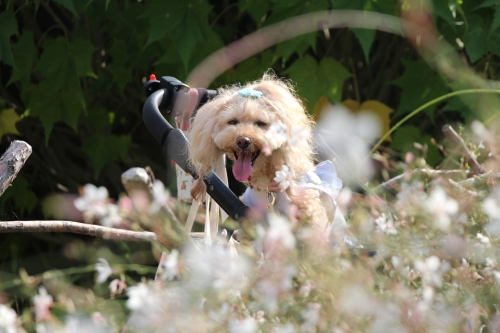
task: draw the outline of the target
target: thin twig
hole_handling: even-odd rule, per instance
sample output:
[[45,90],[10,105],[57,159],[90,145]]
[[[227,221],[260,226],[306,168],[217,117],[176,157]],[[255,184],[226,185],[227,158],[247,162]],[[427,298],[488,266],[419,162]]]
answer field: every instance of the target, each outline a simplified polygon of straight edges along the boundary
[[14,180],[21,169],[24,165],[27,159],[32,153],[32,149],[30,145],[23,141],[13,141],[7,150],[0,158],[0,197]]
[[377,186],[372,190],[377,193],[395,188],[397,186],[402,182],[405,177],[410,177],[414,175],[423,175],[431,177],[442,176],[449,177],[458,176],[462,176],[464,179],[468,176],[467,172],[463,170],[443,170],[421,169],[412,170],[410,174],[404,173],[393,178]]
[[65,221],[55,220],[53,221],[26,221],[0,222],[0,233],[10,233],[53,232],[57,233],[64,232],[73,233],[113,240],[132,241],[146,241],[150,242],[158,240],[156,236],[153,232],[142,232],[120,229],[113,228],[71,221]]
[[450,125],[447,124],[443,126],[442,130],[445,135],[455,147],[465,154],[465,159],[467,163],[468,163],[472,170],[474,175],[481,174],[485,172],[484,168],[477,162],[476,158],[470,151],[467,147],[464,141],[454,130]]

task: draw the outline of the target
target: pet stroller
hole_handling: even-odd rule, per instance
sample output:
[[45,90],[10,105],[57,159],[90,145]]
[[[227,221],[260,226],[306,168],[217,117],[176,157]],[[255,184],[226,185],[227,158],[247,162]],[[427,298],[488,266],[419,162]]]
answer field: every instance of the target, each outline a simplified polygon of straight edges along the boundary
[[[191,176],[196,179],[198,176],[188,163],[188,141],[184,133],[189,127],[190,118],[195,117],[198,109],[217,94],[217,90],[209,90],[202,88],[192,88],[173,77],[165,76],[157,80],[155,76],[151,75],[150,80],[144,84],[144,92],[148,98],[145,103],[142,112],[143,121],[150,132],[163,148],[163,152],[178,165],[177,177]],[[221,230],[226,229],[229,237],[240,224],[249,214],[249,208],[228,188],[226,171],[224,167],[206,175],[202,177],[207,189],[207,219],[205,225],[205,238],[209,238],[216,233],[220,234]],[[346,222],[339,209],[335,207],[335,216],[330,228],[330,233],[336,233],[337,237],[330,242],[333,247],[338,246],[339,232],[342,241],[349,249],[362,248],[355,237],[348,235]],[[187,219],[185,229],[190,232],[194,221],[194,217],[199,207],[199,203],[194,201]],[[229,217],[236,222],[236,226],[224,224],[223,229],[219,225],[219,206],[222,210],[221,214],[223,222]],[[175,119],[177,128],[173,127],[162,114],[172,115]],[[212,207],[210,212],[208,206]]]

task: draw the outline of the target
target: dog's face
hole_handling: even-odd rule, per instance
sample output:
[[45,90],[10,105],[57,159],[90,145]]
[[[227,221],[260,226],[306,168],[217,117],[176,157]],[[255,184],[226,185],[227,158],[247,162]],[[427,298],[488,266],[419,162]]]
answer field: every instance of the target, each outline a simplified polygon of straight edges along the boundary
[[255,101],[249,100],[241,104],[236,108],[232,105],[222,109],[219,114],[212,135],[213,142],[220,152],[224,154],[233,161],[233,174],[236,180],[244,182],[247,181],[255,167],[263,166],[264,163],[256,163],[259,158],[259,162],[269,158],[260,152],[266,142],[265,132],[267,131],[271,123],[279,121],[277,114]]
[[[224,154],[234,162],[232,170],[235,178],[245,183],[251,176],[252,182],[257,181],[265,186],[275,177],[275,172],[285,164],[298,174],[313,169],[311,141],[311,134],[312,122],[307,115],[301,102],[294,96],[292,87],[276,79],[265,76],[262,80],[247,85],[245,87],[262,93],[262,98],[240,96],[238,92],[242,87],[233,87],[223,91],[213,100],[205,104],[198,112],[193,121],[189,136],[190,146],[190,162],[197,172],[202,175],[214,170],[220,165]],[[282,147],[274,150],[269,155],[269,149],[265,155],[262,150],[269,139],[266,132],[274,122],[284,124],[288,137],[292,137],[292,130],[297,127],[305,129],[308,137],[291,146]],[[201,192],[197,187],[195,198]]]

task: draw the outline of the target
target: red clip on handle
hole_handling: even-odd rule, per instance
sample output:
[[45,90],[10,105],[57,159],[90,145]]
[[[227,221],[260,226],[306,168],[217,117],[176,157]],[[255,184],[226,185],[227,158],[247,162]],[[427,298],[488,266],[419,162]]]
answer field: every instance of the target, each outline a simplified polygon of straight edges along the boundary
[[156,78],[155,74],[151,74],[150,76],[150,80],[156,80]]

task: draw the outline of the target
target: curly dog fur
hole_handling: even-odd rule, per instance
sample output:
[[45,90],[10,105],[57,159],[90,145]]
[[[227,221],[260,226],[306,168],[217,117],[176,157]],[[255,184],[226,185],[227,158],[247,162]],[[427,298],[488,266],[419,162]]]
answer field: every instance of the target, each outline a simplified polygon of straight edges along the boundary
[[[296,96],[293,88],[288,83],[278,79],[273,75],[265,74],[262,79],[249,83],[243,87],[233,86],[220,90],[218,95],[199,109],[192,123],[190,134],[190,162],[200,176],[195,182],[191,192],[192,198],[199,200],[203,198],[206,190],[202,176],[212,171],[216,170],[224,154],[242,169],[238,172],[233,169],[236,179],[249,184],[255,189],[266,190],[276,176],[276,172],[286,165],[298,175],[314,170],[312,135],[313,122],[307,113],[301,101]],[[285,193],[289,200],[298,208],[299,218],[319,228],[324,228],[328,221],[327,214],[321,200],[319,191],[312,189],[297,191],[290,186]],[[273,150],[269,156],[261,152],[266,143],[265,133],[273,122],[280,122],[285,125],[288,137],[292,137],[292,129],[301,127],[304,137],[293,145],[289,145]],[[237,92],[244,88],[249,88],[263,93],[262,98],[242,97]],[[247,166],[252,158],[252,168]],[[251,170],[250,176],[246,180],[248,174]]]

